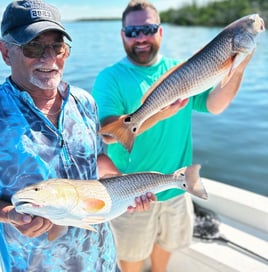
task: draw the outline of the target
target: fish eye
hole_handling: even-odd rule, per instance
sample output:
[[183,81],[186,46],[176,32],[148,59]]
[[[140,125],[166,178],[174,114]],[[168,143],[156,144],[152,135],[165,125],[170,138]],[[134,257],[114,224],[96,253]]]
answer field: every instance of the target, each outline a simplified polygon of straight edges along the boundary
[[184,177],[185,176],[184,173],[180,173],[180,176]]
[[35,187],[34,190],[34,191],[38,192],[36,191],[40,191],[40,188],[39,187]]

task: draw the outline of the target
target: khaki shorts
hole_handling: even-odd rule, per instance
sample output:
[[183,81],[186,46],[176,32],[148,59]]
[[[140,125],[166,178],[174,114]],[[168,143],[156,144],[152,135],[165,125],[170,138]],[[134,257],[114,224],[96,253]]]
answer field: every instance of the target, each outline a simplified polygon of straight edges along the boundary
[[132,213],[125,213],[119,217],[111,221],[111,227],[115,237],[118,259],[133,262],[144,260],[150,256],[155,243],[165,250],[171,252],[179,248],[187,247],[191,243],[193,230],[193,207],[191,198],[188,193],[185,193],[168,201],[152,203],[149,211]]

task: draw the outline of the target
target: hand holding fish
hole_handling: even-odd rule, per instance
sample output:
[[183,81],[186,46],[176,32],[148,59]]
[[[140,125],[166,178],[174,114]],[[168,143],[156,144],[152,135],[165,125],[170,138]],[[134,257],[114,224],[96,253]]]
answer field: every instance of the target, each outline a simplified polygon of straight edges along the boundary
[[[200,165],[193,165],[179,169],[171,174],[163,174],[155,172],[145,172],[114,176],[97,180],[78,180],[56,179],[47,180],[27,187],[19,191],[13,195],[11,200],[17,211],[23,214],[28,214],[45,217],[55,224],[50,231],[48,237],[51,241],[60,234],[64,233],[66,228],[57,228],[55,225],[66,226],[71,226],[88,229],[93,231],[95,230],[93,224],[98,224],[109,221],[127,211],[141,211],[149,208],[150,202],[156,200],[154,194],[172,188],[182,189],[200,198],[207,199],[207,194],[199,175]],[[130,206],[136,198],[136,208]],[[138,199],[136,197],[141,195],[145,195]],[[153,192],[148,194],[147,192]]]
[[[141,134],[142,133],[150,128],[160,121],[168,118],[175,114],[180,110],[185,107],[188,102],[189,102],[189,98],[185,98],[187,99],[179,99],[174,102],[171,104],[165,107],[155,114],[143,122],[137,133],[137,135]],[[103,134],[102,136],[103,140],[106,144],[109,144],[117,142],[117,139],[112,136]],[[108,124],[112,122],[117,120],[119,118],[107,118],[104,124]]]
[[6,206],[7,211],[7,222],[14,225],[22,234],[31,238],[37,237],[47,232],[53,227],[53,223],[49,220],[45,218],[37,216],[33,217],[29,215],[16,212],[16,211],[13,206]]
[[129,206],[127,210],[131,213],[136,212],[142,212],[150,209],[151,203],[153,201],[157,201],[157,199],[155,195],[153,193],[149,192],[145,194],[147,195],[143,195],[139,197],[137,197],[135,198],[135,202],[136,206]]
[[158,112],[149,118],[144,121],[139,129],[137,133],[137,135],[142,133],[150,128],[160,121],[168,118],[175,114],[180,110],[185,107],[188,102],[189,102],[189,98],[184,98],[186,99],[178,99],[169,105],[163,108]]
[[215,114],[219,114],[223,112],[229,105],[239,90],[239,88],[243,78],[244,72],[248,64],[252,58],[255,52],[255,47],[252,52],[249,54],[245,56],[245,57],[237,67],[231,72],[232,74],[230,77],[229,81],[223,86],[222,87],[222,83],[218,84],[214,89],[209,95],[207,99],[207,107],[209,112]]

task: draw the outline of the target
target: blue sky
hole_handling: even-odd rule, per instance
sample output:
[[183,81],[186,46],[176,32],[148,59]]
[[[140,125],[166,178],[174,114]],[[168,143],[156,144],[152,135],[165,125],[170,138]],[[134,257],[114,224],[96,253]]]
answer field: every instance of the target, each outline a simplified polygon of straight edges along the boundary
[[[60,9],[61,15],[63,20],[69,20],[81,18],[107,17],[120,17],[123,10],[129,1],[127,0],[69,0],[65,1],[59,0],[46,0],[46,2],[56,6]],[[176,8],[181,6],[185,4],[189,4],[194,2],[199,3],[203,3],[209,0],[150,0],[157,8],[160,11],[166,10],[171,7]],[[2,15],[5,8],[12,0],[0,0],[0,20],[2,17]]]

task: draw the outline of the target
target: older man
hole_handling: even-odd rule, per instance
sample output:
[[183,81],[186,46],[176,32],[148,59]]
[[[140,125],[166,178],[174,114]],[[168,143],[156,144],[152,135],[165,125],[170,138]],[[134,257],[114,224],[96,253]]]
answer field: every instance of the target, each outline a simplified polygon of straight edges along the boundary
[[61,23],[58,9],[40,0],[31,1],[14,1],[8,5],[4,13],[1,25],[2,38],[0,44],[1,51],[4,62],[11,67],[11,74],[0,87],[0,120],[1,124],[0,137],[1,141],[0,150],[0,224],[1,234],[0,238],[1,252],[7,252],[3,257],[7,270],[20,271],[116,271],[116,253],[112,234],[108,224],[100,224],[95,226],[96,232],[70,227],[67,232],[53,241],[48,241],[48,232],[55,232],[56,228],[48,219],[19,214],[10,203],[10,199],[13,193],[26,186],[49,178],[94,179],[98,176],[97,165],[101,176],[107,173],[118,173],[112,162],[103,153],[102,141],[97,133],[99,125],[95,102],[88,92],[70,85],[62,81],[64,65],[70,53],[70,46],[65,42],[65,38],[71,42],[71,38]]

